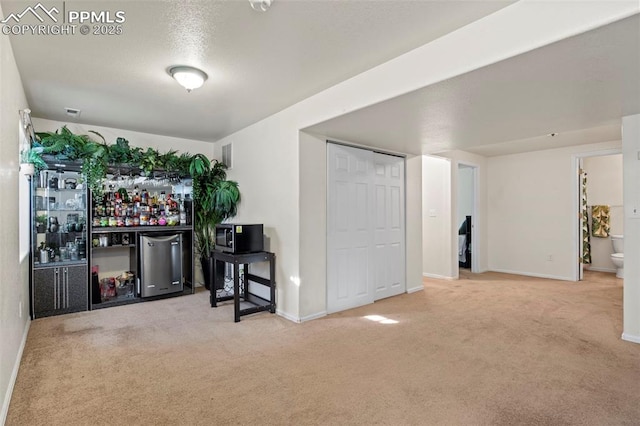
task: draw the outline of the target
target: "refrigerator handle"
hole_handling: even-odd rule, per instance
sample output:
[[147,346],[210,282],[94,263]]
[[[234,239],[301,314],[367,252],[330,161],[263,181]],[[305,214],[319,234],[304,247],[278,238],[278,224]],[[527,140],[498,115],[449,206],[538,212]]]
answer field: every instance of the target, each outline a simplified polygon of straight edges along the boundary
[[55,268],[54,271],[54,290],[53,294],[54,300],[54,309],[58,309],[59,307],[58,299],[59,297],[59,268]]
[[69,285],[68,268],[65,267],[63,270],[64,272],[64,289],[65,299],[64,297],[65,304],[64,308],[68,308],[69,306]]

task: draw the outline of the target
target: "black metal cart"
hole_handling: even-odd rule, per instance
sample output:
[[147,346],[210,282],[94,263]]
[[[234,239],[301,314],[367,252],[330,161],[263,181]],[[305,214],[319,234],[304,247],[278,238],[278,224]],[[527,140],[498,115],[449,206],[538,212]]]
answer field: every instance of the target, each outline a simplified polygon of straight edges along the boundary
[[[214,251],[213,257],[214,263],[214,281],[210,287],[210,299],[211,307],[217,307],[218,302],[234,299],[234,321],[239,322],[241,316],[263,311],[276,312],[275,289],[276,285],[275,278],[275,254],[265,251],[253,253],[233,254],[220,251]],[[225,263],[233,264],[233,295],[218,296],[218,290],[223,287],[224,274],[219,269],[225,267]],[[248,265],[256,262],[269,262],[270,275],[268,279],[249,273]],[[260,284],[269,288],[270,300],[258,296],[249,292],[249,282]],[[240,265],[243,265],[243,281],[244,285],[242,289],[240,283]],[[241,310],[241,300],[252,306],[242,309]]]

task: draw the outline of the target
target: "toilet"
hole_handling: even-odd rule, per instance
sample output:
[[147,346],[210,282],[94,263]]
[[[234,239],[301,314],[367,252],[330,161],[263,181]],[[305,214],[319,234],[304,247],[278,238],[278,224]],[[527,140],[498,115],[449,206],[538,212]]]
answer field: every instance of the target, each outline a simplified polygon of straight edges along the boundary
[[616,273],[616,277],[620,278],[624,278],[624,271],[623,267],[624,259],[624,255],[623,251],[624,246],[623,239],[623,235],[610,235],[612,241],[613,249],[613,254],[611,254],[611,259],[617,269]]

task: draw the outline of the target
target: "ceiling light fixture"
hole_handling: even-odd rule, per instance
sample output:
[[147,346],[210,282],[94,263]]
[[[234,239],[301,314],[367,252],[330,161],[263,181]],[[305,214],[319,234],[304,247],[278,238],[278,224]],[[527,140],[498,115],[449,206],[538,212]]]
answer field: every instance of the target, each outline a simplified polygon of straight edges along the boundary
[[174,66],[168,69],[168,73],[181,85],[189,92],[194,89],[201,87],[207,79],[208,77],[206,73],[196,68],[188,66]]
[[272,4],[272,0],[249,0],[251,6],[253,10],[261,12],[266,12]]

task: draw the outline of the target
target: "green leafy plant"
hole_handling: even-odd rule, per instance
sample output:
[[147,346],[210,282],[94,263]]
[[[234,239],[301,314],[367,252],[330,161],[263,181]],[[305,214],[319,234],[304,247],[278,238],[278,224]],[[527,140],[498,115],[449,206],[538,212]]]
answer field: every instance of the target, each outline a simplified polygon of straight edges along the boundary
[[223,221],[236,215],[238,205],[240,201],[240,194],[237,182],[226,180],[226,165],[215,160],[211,162],[201,154],[196,154],[192,160],[191,168],[193,179],[193,189],[195,221],[194,231],[196,235],[196,249],[201,257],[209,257],[215,245],[215,226]]
[[191,176],[190,169],[190,165],[194,156],[186,152],[180,155],[177,161],[177,171],[180,176]]
[[34,167],[34,172],[37,173],[42,170],[48,169],[47,163],[43,159],[41,155],[42,148],[29,148],[21,152],[21,164],[32,164]]
[[108,163],[113,164],[125,163],[129,163],[131,159],[131,149],[128,140],[118,137],[115,144],[111,145],[108,150],[107,157]]
[[103,144],[91,142],[84,145],[80,153],[80,157],[82,160],[82,175],[95,200],[101,198],[103,194],[102,181],[106,175],[107,167],[107,154],[109,149],[103,136],[96,132],[92,132],[103,138]]
[[35,219],[36,225],[36,232],[39,233],[44,233],[46,230],[48,220],[48,216],[44,214],[39,214],[41,215],[36,215]]
[[164,154],[159,154],[158,158],[159,168],[163,169],[166,171],[176,171],[178,166],[179,158],[176,154],[178,152],[174,150],[171,150]]
[[99,198],[102,194],[102,188],[101,181],[106,176],[108,147],[105,138],[99,133],[95,131],[88,131],[102,139],[102,144],[91,139],[89,135],[77,135],[73,133],[64,125],[62,128],[53,132],[37,132],[36,134],[42,147],[43,154],[49,154],[61,160],[81,160],[83,177],[95,198]]
[[[53,155],[60,159],[65,159],[74,160],[81,159],[86,156],[87,149],[94,149],[93,146],[87,148],[87,145],[95,145],[95,142],[87,135],[77,135],[73,133],[64,125],[62,128],[53,132],[37,132],[36,134],[43,148],[43,153]],[[97,134],[104,142],[104,137],[95,131],[90,131],[90,133]]]
[[160,155],[159,151],[153,148],[149,147],[147,150],[142,153],[142,157],[140,162],[140,166],[143,171],[148,175],[152,174],[152,171],[158,169],[160,164]]

